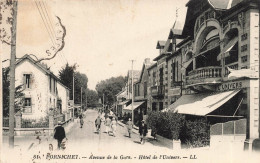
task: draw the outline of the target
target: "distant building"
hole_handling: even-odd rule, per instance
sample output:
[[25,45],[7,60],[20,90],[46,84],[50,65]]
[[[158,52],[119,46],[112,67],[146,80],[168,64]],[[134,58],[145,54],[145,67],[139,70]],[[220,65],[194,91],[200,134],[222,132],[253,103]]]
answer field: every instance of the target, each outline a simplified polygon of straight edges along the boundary
[[70,112],[69,107],[68,109],[69,103],[69,89],[61,83],[58,77],[57,77],[42,64],[36,61],[28,55],[24,55],[23,57],[16,62],[16,69],[15,76],[16,80],[15,85],[23,85],[24,91],[23,89],[24,97],[24,103],[22,113],[22,118],[27,119],[34,119],[38,120],[44,117],[48,114],[50,110],[54,110],[54,113],[57,115]]

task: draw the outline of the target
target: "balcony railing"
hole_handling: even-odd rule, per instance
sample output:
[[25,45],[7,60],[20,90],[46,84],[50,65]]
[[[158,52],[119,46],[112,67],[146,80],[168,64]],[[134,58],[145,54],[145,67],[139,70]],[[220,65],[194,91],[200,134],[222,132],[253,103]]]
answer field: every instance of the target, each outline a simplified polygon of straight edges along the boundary
[[227,77],[229,74],[230,73],[228,69],[226,68],[228,67],[235,70],[238,70],[238,63],[236,62],[237,63],[230,64],[225,67],[225,72],[224,76]]
[[151,95],[154,97],[163,97],[165,93],[165,86],[164,85],[160,85],[158,86],[152,86],[151,89]]
[[222,68],[220,67],[216,67],[210,66],[212,67],[205,67],[193,70],[189,72],[187,78],[186,76],[187,85],[202,83],[206,83],[216,81],[220,81],[221,79],[221,74]]

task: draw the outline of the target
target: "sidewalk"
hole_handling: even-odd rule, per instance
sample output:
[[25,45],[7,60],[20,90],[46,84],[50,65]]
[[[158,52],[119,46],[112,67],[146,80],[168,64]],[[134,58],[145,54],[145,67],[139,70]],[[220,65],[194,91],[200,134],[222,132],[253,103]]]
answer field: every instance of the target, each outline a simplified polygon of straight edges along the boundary
[[[41,138],[41,142],[39,144],[39,142],[32,145],[29,150],[33,150],[37,149],[42,150],[49,150],[49,145],[52,144],[53,148],[53,150],[56,150],[57,146],[57,140],[53,138],[53,134],[51,135],[43,136],[39,137]],[[78,123],[78,119],[74,119],[74,121],[70,121],[70,122],[63,126],[65,130],[66,133],[68,133],[74,125]]]

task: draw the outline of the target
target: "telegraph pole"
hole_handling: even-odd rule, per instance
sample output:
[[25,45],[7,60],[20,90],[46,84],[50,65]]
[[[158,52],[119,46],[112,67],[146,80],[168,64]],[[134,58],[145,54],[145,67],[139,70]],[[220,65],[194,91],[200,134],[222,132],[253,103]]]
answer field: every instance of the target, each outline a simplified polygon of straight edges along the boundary
[[14,119],[15,101],[15,67],[16,49],[16,41],[17,23],[17,10],[18,2],[17,0],[13,0],[13,23],[11,29],[11,48],[10,67],[10,91],[9,110],[9,147],[12,148],[14,147]]
[[73,73],[73,115],[72,118],[74,122],[74,71]]
[[104,92],[103,95],[103,110],[105,113],[104,102]]
[[134,99],[134,94],[133,90],[134,92],[133,85],[133,81],[134,83],[133,78],[133,64],[134,60],[131,60],[132,64],[132,68],[131,79],[132,83],[131,81],[132,91],[131,97],[132,99],[131,109],[132,111],[132,121],[134,124],[134,111],[133,107]]
[[82,112],[82,86],[81,88],[81,114]]

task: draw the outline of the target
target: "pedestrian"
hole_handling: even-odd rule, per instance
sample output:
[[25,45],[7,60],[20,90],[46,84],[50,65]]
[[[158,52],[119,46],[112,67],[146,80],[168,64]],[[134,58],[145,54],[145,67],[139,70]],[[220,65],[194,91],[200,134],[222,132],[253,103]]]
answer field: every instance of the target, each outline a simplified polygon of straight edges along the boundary
[[54,138],[57,139],[58,145],[58,149],[62,148],[61,147],[61,144],[63,139],[67,137],[66,136],[65,132],[64,127],[60,126],[62,125],[61,121],[58,121],[58,126],[55,127],[54,132]]
[[99,133],[101,125],[102,119],[101,120],[100,116],[99,114],[95,121],[95,124],[97,132]]
[[140,137],[141,141],[140,139],[141,144],[144,144],[145,142],[145,138],[148,131],[147,128],[147,126],[144,122],[144,120],[142,120],[140,126],[139,127],[139,131]]
[[106,128],[105,129],[107,134],[109,134],[110,130],[110,128],[111,120],[108,116],[105,121],[105,124]]
[[129,136],[129,138],[131,138],[132,128],[133,128],[133,124],[131,120],[131,118],[129,118],[126,124],[126,126]]
[[111,123],[111,130],[114,137],[116,136],[117,120],[116,122],[115,116],[114,118],[113,116]]
[[80,128],[82,128],[84,123],[83,117],[84,116],[80,115]]

